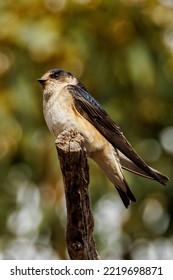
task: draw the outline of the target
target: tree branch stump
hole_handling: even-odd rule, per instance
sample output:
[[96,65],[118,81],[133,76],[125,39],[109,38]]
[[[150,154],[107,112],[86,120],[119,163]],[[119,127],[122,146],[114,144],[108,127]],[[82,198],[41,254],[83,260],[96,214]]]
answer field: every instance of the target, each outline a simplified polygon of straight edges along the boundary
[[70,258],[74,260],[90,260],[99,259],[96,249],[94,240],[92,235],[94,227],[94,221],[93,216],[91,210],[90,201],[88,192],[89,178],[89,169],[88,165],[86,149],[84,145],[84,139],[76,130],[69,129],[62,132],[57,138],[55,142],[58,155],[64,183],[66,201],[67,213],[67,217],[66,240],[67,247]]

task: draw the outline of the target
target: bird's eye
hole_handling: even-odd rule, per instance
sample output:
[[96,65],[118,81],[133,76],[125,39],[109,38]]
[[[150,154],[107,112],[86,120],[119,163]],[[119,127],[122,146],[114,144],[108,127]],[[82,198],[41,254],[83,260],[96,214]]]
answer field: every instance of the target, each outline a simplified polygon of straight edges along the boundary
[[59,77],[60,73],[59,72],[55,72],[50,76],[55,79]]

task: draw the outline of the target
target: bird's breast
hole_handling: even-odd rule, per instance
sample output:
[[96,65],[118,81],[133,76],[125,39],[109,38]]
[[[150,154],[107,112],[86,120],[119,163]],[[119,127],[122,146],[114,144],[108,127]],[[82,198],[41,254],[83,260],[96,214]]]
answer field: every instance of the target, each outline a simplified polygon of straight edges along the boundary
[[58,94],[54,95],[47,101],[43,98],[43,109],[44,115],[47,125],[49,129],[56,137],[64,130],[70,128],[74,128],[81,133],[84,138],[87,150],[89,156],[96,151],[103,149],[104,146],[107,145],[107,141],[93,125],[89,122],[82,116],[80,114],[76,109],[74,103],[73,97],[71,95],[68,90],[64,90]]
[[52,95],[52,96],[47,102],[45,98],[43,98],[43,109],[45,120],[50,131],[57,137],[59,133],[60,133],[74,122],[73,102],[72,97],[66,90],[62,90],[62,92],[57,92],[57,93]]

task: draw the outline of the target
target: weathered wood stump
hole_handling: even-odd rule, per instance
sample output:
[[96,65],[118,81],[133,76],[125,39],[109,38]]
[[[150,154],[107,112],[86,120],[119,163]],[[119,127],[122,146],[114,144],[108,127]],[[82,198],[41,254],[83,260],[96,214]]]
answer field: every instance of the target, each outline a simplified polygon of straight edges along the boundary
[[93,216],[91,210],[90,200],[88,191],[89,179],[89,170],[86,150],[83,137],[75,130],[70,129],[62,132],[57,138],[55,142],[58,155],[64,183],[66,201],[67,213],[67,217],[66,240],[67,247],[70,258],[74,260],[90,260],[99,259],[96,249],[94,240],[92,235],[94,227],[94,221]]

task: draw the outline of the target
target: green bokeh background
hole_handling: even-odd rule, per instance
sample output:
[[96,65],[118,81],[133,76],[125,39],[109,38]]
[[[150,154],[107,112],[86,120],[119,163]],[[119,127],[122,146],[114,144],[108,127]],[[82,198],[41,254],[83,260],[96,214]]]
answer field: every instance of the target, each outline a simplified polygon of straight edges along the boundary
[[[152,166],[172,178],[173,156],[173,1],[169,0],[47,0],[1,0],[0,5],[0,259],[67,259],[65,240],[66,212],[62,179],[53,138],[45,124],[42,111],[42,90],[36,80],[46,71],[52,68],[66,69],[76,75],[85,85],[89,91],[101,104],[122,129],[127,137],[141,156]],[[138,201],[126,211],[112,185],[96,165],[90,159],[90,191],[95,222],[95,238],[98,251],[102,259],[173,259],[173,198],[172,179],[165,188],[156,182],[146,180],[125,172],[126,178]]]

